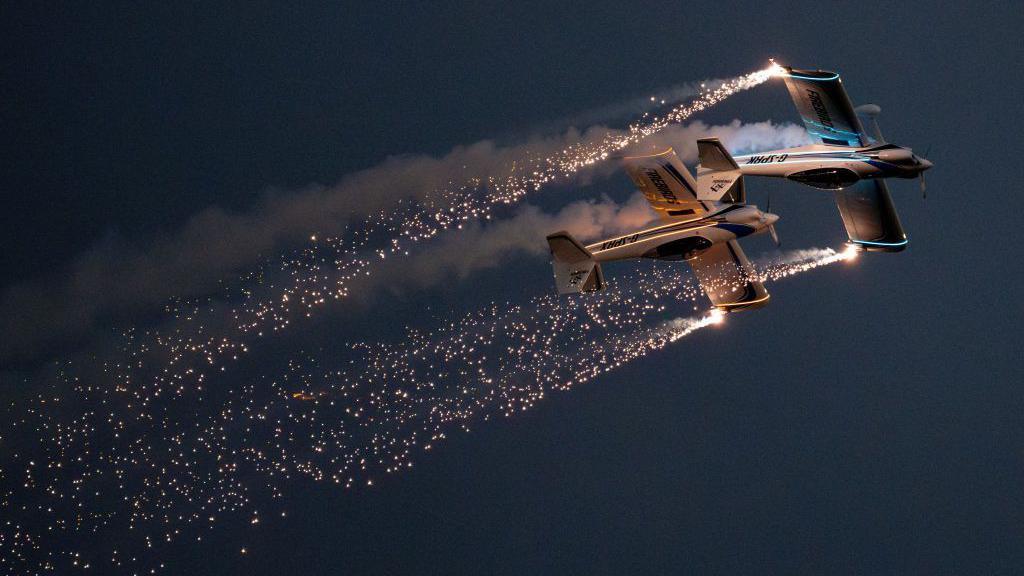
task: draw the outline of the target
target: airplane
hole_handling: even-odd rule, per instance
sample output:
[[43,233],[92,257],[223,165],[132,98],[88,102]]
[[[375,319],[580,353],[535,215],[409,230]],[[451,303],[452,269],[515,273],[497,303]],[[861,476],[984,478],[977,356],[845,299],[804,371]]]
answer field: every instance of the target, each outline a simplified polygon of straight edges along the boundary
[[878,105],[868,104],[854,108],[837,73],[829,71],[811,71],[780,67],[780,73],[814,144],[729,158],[716,154],[699,160],[698,178],[714,178],[733,186],[745,176],[764,176],[785,178],[816,188],[833,192],[851,244],[868,251],[899,252],[906,248],[908,242],[884,178],[920,178],[922,195],[925,191],[924,172],[934,165],[909,148],[886,142],[879,129],[876,119],[880,112]]
[[[671,148],[655,155],[627,157],[623,159],[627,173],[665,223],[660,225],[584,246],[563,230],[547,236],[552,257],[557,289],[560,294],[598,291],[606,287],[600,263],[618,260],[645,258],[665,260],[686,260],[694,271],[703,289],[716,309],[727,312],[758,307],[767,303],[769,295],[737,241],[741,237],[767,232],[778,242],[774,226],[779,217],[746,204],[742,181],[727,186],[715,181],[715,175],[695,180]],[[721,143],[709,141],[697,144],[706,157],[728,155]]]

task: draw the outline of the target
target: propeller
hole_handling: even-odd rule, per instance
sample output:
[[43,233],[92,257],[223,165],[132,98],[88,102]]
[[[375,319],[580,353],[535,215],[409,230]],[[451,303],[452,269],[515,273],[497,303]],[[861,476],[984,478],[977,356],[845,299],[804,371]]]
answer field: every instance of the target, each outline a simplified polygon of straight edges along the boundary
[[[773,223],[768,225],[769,232],[773,241],[777,247],[781,247],[781,242]],[[771,198],[770,193],[767,197],[766,208],[766,212],[770,214],[771,212]]]
[[[918,173],[919,175],[919,180],[922,197],[922,199],[927,199],[926,186],[926,182],[924,174],[924,169]],[[931,145],[929,145],[924,154],[925,159],[930,155]]]

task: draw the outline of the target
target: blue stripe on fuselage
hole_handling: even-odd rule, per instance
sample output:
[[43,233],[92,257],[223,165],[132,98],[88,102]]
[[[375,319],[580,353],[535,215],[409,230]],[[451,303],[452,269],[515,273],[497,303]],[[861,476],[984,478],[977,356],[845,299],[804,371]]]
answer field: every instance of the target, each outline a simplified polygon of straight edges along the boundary
[[734,234],[738,238],[740,238],[752,234],[756,229],[748,225],[724,222],[716,224],[716,227],[723,229]]

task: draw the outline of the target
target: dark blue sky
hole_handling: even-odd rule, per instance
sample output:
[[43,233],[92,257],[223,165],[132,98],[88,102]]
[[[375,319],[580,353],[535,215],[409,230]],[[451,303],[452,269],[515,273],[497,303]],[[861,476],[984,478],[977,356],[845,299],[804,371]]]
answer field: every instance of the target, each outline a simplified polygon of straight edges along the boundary
[[[510,144],[575,114],[691,80],[735,75],[762,67],[770,56],[793,66],[839,70],[854,102],[880,104],[882,131],[890,140],[930,152],[929,199],[922,201],[914,181],[891,185],[911,245],[903,254],[865,254],[854,267],[833,267],[771,285],[771,306],[740,315],[568,393],[553,393],[531,413],[481,426],[418,461],[415,470],[356,493],[297,483],[289,497],[289,517],[254,530],[243,523],[212,533],[203,544],[174,550],[173,573],[273,574],[772,573],[1018,573],[1024,566],[1024,394],[1018,333],[1023,309],[1013,290],[1024,278],[1015,236],[1020,181],[1021,62],[1019,5],[769,3],[765,4],[473,3],[436,8],[303,2],[285,5],[91,6],[28,5],[0,7],[0,175],[3,290],[28,280],[55,280],[89,247],[111,239],[141,247],[173,234],[194,214],[211,205],[245,213],[271,188],[285,194],[313,183],[330,184],[395,154],[436,154],[486,138]],[[547,261],[523,256],[496,275],[404,296],[381,315],[398,323],[450,318],[486,302],[542,293],[551,286]],[[750,181],[747,188],[758,203],[770,189],[786,246],[837,246],[844,234],[830,199],[795,184]],[[770,83],[698,117],[706,122],[797,120],[782,86]],[[619,176],[582,189],[556,188],[535,201],[549,209],[602,192],[625,199],[629,181]],[[387,336],[376,317],[373,307],[345,316],[347,337]],[[299,331],[286,348],[316,347],[339,332],[328,317]],[[276,370],[286,352],[262,347],[250,359],[248,370]],[[754,242],[750,254],[769,250],[767,242]]]

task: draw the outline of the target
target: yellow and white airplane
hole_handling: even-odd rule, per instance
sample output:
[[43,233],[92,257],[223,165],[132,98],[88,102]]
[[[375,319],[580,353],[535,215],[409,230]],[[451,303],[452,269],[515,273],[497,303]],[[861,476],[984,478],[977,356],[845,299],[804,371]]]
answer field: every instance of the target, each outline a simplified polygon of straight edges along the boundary
[[596,291],[605,288],[600,263],[615,260],[646,258],[687,260],[707,294],[717,309],[728,311],[761,306],[770,298],[736,239],[768,230],[778,244],[774,226],[779,217],[746,204],[744,176],[765,176],[786,178],[833,193],[851,243],[861,250],[897,252],[906,248],[908,242],[884,179],[890,177],[919,178],[924,191],[923,173],[933,164],[908,148],[885,142],[875,121],[880,107],[870,104],[854,108],[837,73],[778,67],[810,136],[816,141],[812,145],[732,157],[717,139],[698,139],[699,164],[695,180],[671,149],[656,155],[625,158],[625,165],[630,177],[667,224],[584,246],[563,231],[548,236],[559,293]]
[[[755,206],[745,204],[741,178],[734,178],[729,185],[723,184],[720,172],[695,180],[671,148],[659,154],[624,158],[625,167],[634,183],[665,223],[661,225],[584,246],[563,230],[547,237],[553,260],[556,282],[559,293],[600,291],[605,285],[600,263],[609,261],[642,258],[688,261],[715,308],[724,311],[731,311],[765,305],[769,295],[737,242],[738,238],[768,231],[778,241],[774,228],[778,216],[760,210]],[[702,157],[729,156],[718,141],[701,141],[699,145]]]

